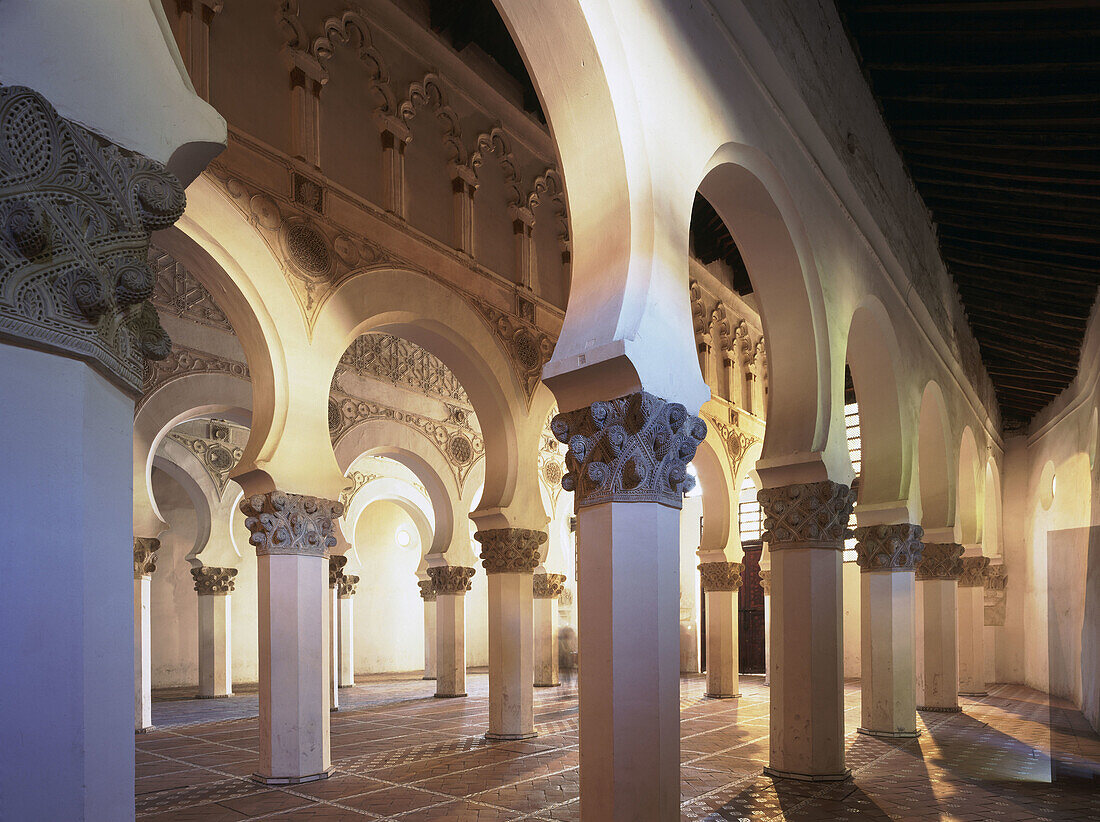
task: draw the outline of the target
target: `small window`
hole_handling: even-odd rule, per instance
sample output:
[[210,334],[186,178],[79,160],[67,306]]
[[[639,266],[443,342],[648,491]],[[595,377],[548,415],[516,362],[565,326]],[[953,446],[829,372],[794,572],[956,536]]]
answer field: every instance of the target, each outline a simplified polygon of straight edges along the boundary
[[757,498],[757,489],[751,477],[745,477],[740,490],[738,511],[740,536],[742,543],[761,539],[763,531],[763,519],[761,506]]
[[[858,493],[862,463],[862,454],[860,424],[858,403],[845,404],[845,422],[847,446],[851,463],[856,476],[853,481],[853,487]],[[857,558],[856,541],[853,537],[846,540],[842,558],[844,562],[855,562]],[[849,518],[849,528],[854,530],[856,526],[855,506]]]

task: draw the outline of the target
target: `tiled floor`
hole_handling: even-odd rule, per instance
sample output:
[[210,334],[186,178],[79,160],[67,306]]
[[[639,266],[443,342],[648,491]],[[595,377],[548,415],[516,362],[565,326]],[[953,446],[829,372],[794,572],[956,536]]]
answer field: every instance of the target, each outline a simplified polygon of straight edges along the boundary
[[[153,710],[162,730],[137,737],[136,805],[139,818],[176,821],[268,818],[275,820],[384,819],[461,822],[512,820],[575,820],[579,819],[576,692],[568,688],[535,689],[537,740],[492,744],[482,738],[487,719],[487,677],[475,673],[468,678],[468,699],[432,700],[432,683],[386,677],[341,692],[344,708],[332,716],[332,755],[336,773],[327,781],[272,790],[247,781],[255,766],[257,739],[254,695],[223,700],[158,702]],[[824,785],[770,779],[760,774],[767,755],[768,690],[758,677],[744,677],[740,700],[718,701],[704,699],[702,678],[685,678],[682,683],[682,819],[687,820],[1053,820],[1100,820],[1100,742],[1080,713],[1021,686],[997,686],[981,700],[963,699],[963,714],[925,713],[921,717],[922,736],[916,740],[883,741],[854,733],[859,711],[858,684],[846,685],[848,765],[853,769],[852,781]],[[1059,779],[1051,784],[1052,751]]]

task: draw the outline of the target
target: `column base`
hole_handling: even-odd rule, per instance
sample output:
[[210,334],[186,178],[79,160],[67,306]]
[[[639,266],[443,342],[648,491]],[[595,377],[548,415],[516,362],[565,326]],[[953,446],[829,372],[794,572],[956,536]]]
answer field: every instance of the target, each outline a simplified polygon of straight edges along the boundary
[[431,676],[424,676],[423,675],[422,680],[430,681],[434,681],[438,678],[437,677]]
[[151,733],[157,730],[156,726],[151,725],[144,727],[135,729],[135,734],[144,734]]
[[740,693],[736,694],[720,694],[704,693],[705,698],[714,699],[732,699],[739,698],[742,696]]
[[506,734],[490,732],[486,732],[483,737],[488,740],[499,741],[510,741],[523,740],[538,737],[537,732],[524,733],[518,734]]
[[441,694],[437,693],[433,695],[435,699],[436,698],[446,699],[466,697],[467,693],[464,693],[457,694]]
[[330,708],[330,712],[337,712],[340,710],[339,706],[331,706]]
[[909,731],[883,731],[858,727],[857,730],[858,733],[874,737],[887,738],[915,738],[921,735],[921,730]]
[[265,776],[255,772],[251,776],[252,781],[265,785],[289,785],[302,784],[319,781],[330,777],[334,769],[330,767],[324,771],[319,773],[300,777],[281,777]]
[[846,780],[851,777],[851,770],[847,768],[842,772],[834,774],[806,774],[782,771],[768,766],[763,769],[764,774],[773,778],[786,779],[791,779],[809,782],[837,782]]
[[235,695],[231,693],[226,694],[220,694],[210,695],[196,694],[195,699],[220,699],[229,698]]
[[545,683],[547,684],[539,683],[535,683],[534,686],[536,688],[543,688],[560,687],[562,683],[558,682],[554,683]]
[[925,711],[949,713],[961,712],[961,707],[957,706],[940,707],[938,706],[921,706],[917,705],[916,711]]
[[346,685],[342,684],[337,687],[341,689],[342,689],[354,687],[354,683]]
[[988,696],[990,692],[982,690],[984,691],[972,692],[966,692],[960,691],[958,695],[961,697],[975,698],[979,698]]

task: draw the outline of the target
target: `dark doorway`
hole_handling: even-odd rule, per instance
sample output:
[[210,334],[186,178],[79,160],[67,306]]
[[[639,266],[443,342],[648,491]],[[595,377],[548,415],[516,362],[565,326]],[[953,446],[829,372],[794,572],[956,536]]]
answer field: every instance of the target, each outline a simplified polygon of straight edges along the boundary
[[762,549],[762,541],[755,540],[743,543],[744,550],[742,584],[739,593],[738,629],[739,673],[765,673],[765,628],[764,595],[760,583],[759,566]]

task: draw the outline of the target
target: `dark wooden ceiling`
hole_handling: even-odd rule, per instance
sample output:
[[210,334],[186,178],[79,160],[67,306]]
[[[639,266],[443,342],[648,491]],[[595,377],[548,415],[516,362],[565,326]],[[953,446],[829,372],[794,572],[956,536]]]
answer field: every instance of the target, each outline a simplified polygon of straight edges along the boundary
[[1075,375],[1084,331],[1100,280],[1100,3],[1095,0],[987,0],[983,2],[876,2],[872,0],[836,0],[841,14],[891,134],[937,226],[942,258],[955,281],[998,397],[1006,430],[1021,429],[1067,385]]

